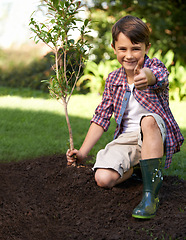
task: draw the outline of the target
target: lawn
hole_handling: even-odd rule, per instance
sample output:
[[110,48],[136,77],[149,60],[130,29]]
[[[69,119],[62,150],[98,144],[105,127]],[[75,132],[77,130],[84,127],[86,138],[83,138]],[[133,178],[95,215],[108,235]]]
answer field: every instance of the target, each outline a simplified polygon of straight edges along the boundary
[[[64,115],[63,106],[54,99],[50,99],[47,94],[35,91],[10,89],[0,88],[0,110],[1,114],[0,125],[0,162],[17,161],[25,159],[29,159],[45,155],[52,155],[56,153],[65,153],[68,147],[68,132]],[[90,124],[90,120],[94,112],[95,108],[102,98],[94,94],[89,94],[87,95],[73,95],[69,105],[69,114],[73,132],[75,148],[80,148]],[[186,144],[184,143],[180,152],[174,155],[172,166],[164,172],[169,175],[177,175],[186,180],[185,168],[186,148]],[[170,104],[171,109],[179,125],[184,136],[186,136],[186,110],[186,102],[175,102],[171,101]],[[112,119],[110,129],[102,137],[95,147],[91,150],[90,154],[96,156],[97,151],[105,146],[105,144],[113,139],[113,134],[115,127],[114,121]]]

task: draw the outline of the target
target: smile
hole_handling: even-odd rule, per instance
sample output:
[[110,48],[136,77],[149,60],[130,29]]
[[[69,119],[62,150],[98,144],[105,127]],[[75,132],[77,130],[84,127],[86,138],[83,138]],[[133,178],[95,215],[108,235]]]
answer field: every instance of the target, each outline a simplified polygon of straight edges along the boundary
[[125,61],[124,59],[124,63],[129,64],[135,64],[137,62],[135,61]]

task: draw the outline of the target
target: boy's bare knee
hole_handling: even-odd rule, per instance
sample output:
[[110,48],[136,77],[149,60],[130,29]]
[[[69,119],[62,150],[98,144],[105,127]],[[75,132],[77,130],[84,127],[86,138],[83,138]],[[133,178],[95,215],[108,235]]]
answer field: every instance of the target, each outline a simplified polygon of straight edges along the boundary
[[146,116],[142,118],[141,123],[141,128],[143,133],[145,130],[151,131],[149,130],[152,130],[159,129],[159,128],[155,119],[153,116]]
[[114,186],[109,182],[111,181],[108,181],[105,179],[99,176],[100,177],[96,177],[95,175],[95,180],[97,184],[99,187],[107,188],[111,188]]
[[116,171],[108,169],[97,169],[96,173],[95,174],[95,180],[96,182],[99,187],[107,188],[111,188],[115,185],[117,180],[118,180],[119,176],[119,175]]
[[97,171],[96,170],[95,179],[95,180],[98,186],[101,187],[106,188],[110,188],[114,186],[112,185],[110,180],[111,179],[109,179],[104,176],[100,174],[99,175]]

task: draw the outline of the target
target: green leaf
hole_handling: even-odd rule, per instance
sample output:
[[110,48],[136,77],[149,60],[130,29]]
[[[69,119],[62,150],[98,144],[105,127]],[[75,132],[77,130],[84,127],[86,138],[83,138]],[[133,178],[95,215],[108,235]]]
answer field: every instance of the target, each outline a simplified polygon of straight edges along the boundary
[[55,19],[51,19],[50,23],[51,22],[53,25],[55,23]]
[[51,83],[47,80],[41,80],[41,82],[48,83],[48,84]]
[[90,21],[89,19],[85,19],[84,23],[85,27],[87,26]]
[[74,39],[70,39],[68,42],[72,44],[76,43],[75,42]]

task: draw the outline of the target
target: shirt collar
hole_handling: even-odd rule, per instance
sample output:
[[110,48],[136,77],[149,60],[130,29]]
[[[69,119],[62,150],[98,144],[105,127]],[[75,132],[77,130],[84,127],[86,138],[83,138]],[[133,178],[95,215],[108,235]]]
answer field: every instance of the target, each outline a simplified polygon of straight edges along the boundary
[[119,68],[116,74],[116,77],[114,83],[112,84],[118,86],[121,85],[127,85],[127,79],[126,75],[125,70],[122,66],[121,68]]

